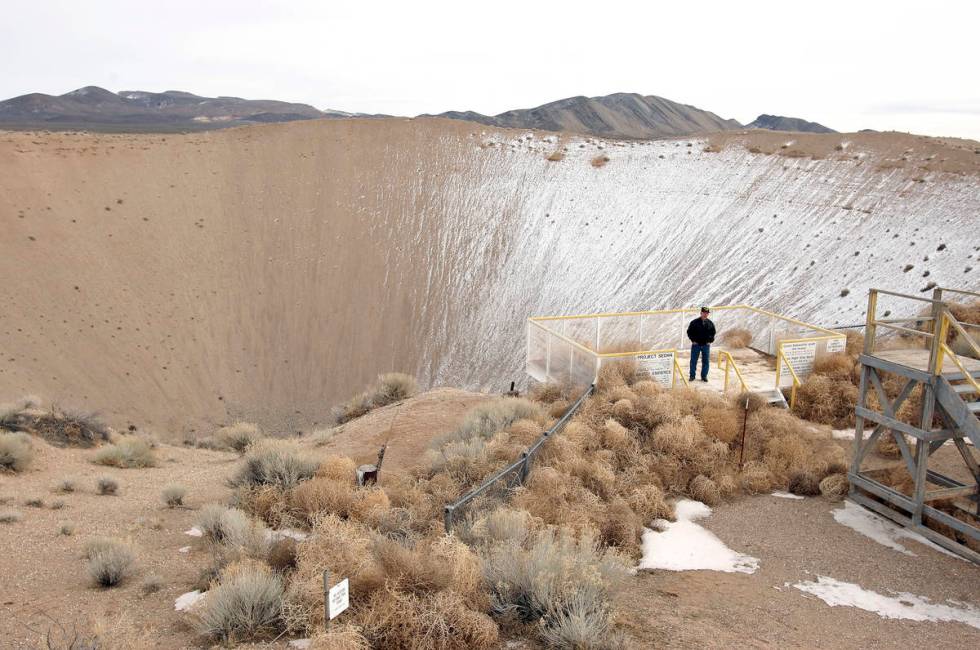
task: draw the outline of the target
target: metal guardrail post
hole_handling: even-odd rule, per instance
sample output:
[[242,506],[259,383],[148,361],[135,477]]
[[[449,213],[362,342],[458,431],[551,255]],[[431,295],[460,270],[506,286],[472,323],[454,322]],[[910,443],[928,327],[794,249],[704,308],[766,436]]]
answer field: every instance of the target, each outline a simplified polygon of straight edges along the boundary
[[451,504],[447,504],[444,508],[444,522],[445,530],[447,534],[452,534],[453,517],[453,513],[455,506]]

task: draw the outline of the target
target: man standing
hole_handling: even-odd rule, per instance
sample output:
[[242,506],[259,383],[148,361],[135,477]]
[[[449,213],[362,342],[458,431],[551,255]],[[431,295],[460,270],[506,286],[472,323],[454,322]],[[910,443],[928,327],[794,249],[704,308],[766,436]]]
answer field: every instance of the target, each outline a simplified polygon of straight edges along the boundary
[[689,382],[695,380],[699,354],[703,357],[701,376],[701,381],[708,382],[710,346],[715,337],[715,326],[709,318],[710,310],[707,306],[701,306],[700,317],[691,321],[687,330],[687,336],[692,341]]

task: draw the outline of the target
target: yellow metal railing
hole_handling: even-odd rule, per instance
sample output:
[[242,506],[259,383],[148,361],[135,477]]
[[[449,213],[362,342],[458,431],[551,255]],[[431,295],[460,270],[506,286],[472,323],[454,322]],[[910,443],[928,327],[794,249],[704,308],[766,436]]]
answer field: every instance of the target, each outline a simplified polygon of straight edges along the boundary
[[777,353],[776,378],[776,387],[778,391],[780,388],[781,364],[785,363],[791,375],[793,381],[791,389],[789,404],[791,410],[795,405],[797,388],[802,384],[796,372],[788,358],[784,354],[781,344]]
[[[572,353],[561,351],[558,358],[561,368],[571,363],[565,359],[570,353],[582,377],[586,368],[593,368],[597,375],[603,361],[669,352],[674,355],[674,373],[680,376],[683,384],[687,384],[686,375],[678,360],[677,349],[662,346],[676,336],[671,330],[677,316],[681,317],[676,325],[686,324],[685,315],[696,314],[700,308],[669,309],[555,316],[537,316],[529,318],[529,368],[532,368],[530,338],[532,329],[550,338],[546,347],[539,338],[535,343],[538,353],[532,374],[539,378],[552,375],[556,367],[551,361],[551,342],[566,344]],[[757,326],[748,325],[756,340],[768,342],[760,346],[765,353],[776,355],[782,343],[812,342],[816,344],[833,341],[843,343],[845,336],[841,333],[749,305],[712,306],[712,311],[731,315],[733,322],[755,319]],[[724,391],[729,391],[734,380],[742,391],[749,389],[742,372],[728,351],[719,350],[716,358],[719,367],[724,373]],[[624,324],[630,323],[632,318],[636,318],[636,349],[654,343],[649,349],[603,351],[616,339],[624,341],[634,340],[630,334],[624,335]],[[647,324],[653,328],[655,341],[644,335]],[[788,339],[779,338],[795,331],[803,337]],[[791,368],[798,385],[800,374],[797,369]],[[683,339],[682,331],[678,329],[675,334]],[[677,385],[676,378],[671,378],[671,385]],[[822,345],[813,354],[821,354]],[[779,376],[774,387],[779,390]],[[657,316],[671,317],[669,321]],[[611,323],[609,319],[623,319]],[[591,361],[582,361],[582,355]],[[546,355],[544,364],[539,360]],[[736,380],[731,379],[732,370]]]
[[954,328],[963,340],[968,344],[975,355],[980,359],[980,347],[945,306],[942,311],[938,335],[939,343],[934,374],[942,374],[944,360],[948,358],[952,360],[976,392],[980,393],[980,385],[960,360],[958,356],[948,345],[946,341],[950,326]]
[[678,361],[676,352],[675,350],[673,366],[674,364],[674,372],[677,377],[679,377],[683,385],[686,387],[689,385],[687,379],[685,378],[683,370],[680,365]]
[[741,387],[742,392],[748,392],[748,387],[732,355],[727,351],[719,350],[717,362],[720,367],[721,359],[725,358],[723,393],[728,391],[730,369],[733,369]]

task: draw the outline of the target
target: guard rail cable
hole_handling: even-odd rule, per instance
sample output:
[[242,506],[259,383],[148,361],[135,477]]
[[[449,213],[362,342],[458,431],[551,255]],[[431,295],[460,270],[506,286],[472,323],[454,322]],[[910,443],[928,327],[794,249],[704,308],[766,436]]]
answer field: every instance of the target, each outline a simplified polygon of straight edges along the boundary
[[594,382],[559,419],[522,453],[518,459],[497,472],[478,487],[470,491],[454,502],[446,505],[444,509],[444,523],[446,532],[451,534],[455,518],[459,510],[494,486],[498,482],[503,480],[512,474],[516,474],[520,485],[524,483],[529,475],[534,457],[545,442],[552,436],[560,432],[595,390]]

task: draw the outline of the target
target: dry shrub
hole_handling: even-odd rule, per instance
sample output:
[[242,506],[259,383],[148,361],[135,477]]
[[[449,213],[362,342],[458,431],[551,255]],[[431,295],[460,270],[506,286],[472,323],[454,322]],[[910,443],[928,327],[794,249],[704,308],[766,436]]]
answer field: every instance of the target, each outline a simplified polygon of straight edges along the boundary
[[21,432],[0,433],[0,471],[17,472],[23,471],[30,465],[33,458],[33,451],[30,436]]
[[388,587],[369,596],[361,627],[363,635],[373,647],[399,649],[425,649],[444,650],[489,649],[497,646],[498,630],[493,621],[484,613],[468,608],[458,595],[451,591],[440,591],[431,595],[421,596],[417,594],[400,592]]
[[855,422],[855,409],[858,398],[858,389],[855,383],[859,377],[853,357],[845,353],[839,353],[821,356],[815,360],[813,370],[799,388],[794,409],[804,419],[841,428],[853,426]]
[[144,577],[140,584],[140,590],[143,596],[159,592],[164,587],[165,583],[164,579],[160,576],[155,574],[151,574]]
[[254,424],[246,422],[237,422],[237,423],[221,428],[216,432],[215,437],[219,445],[225,448],[231,449],[243,455],[250,446],[260,440],[263,436],[258,426]]
[[[361,520],[369,516],[374,509],[387,510],[391,504],[383,489],[376,487],[357,487],[351,482],[317,477],[302,484],[292,491],[290,501],[294,509],[303,515],[306,521],[311,524],[319,517],[325,514],[332,514],[343,519],[354,518]],[[373,516],[381,516],[377,512]]]
[[607,394],[613,389],[631,386],[639,380],[639,368],[636,362],[632,357],[622,359],[611,362],[604,362],[599,371],[596,382],[596,393],[601,396]]
[[23,517],[22,513],[16,510],[7,509],[3,510],[0,510],[0,524],[7,524],[19,522]]
[[721,501],[721,494],[716,482],[700,473],[692,479],[688,487],[688,492],[692,498],[710,506],[715,505]]
[[230,508],[217,504],[207,504],[201,510],[195,524],[202,532],[203,539],[214,546],[214,551],[228,558],[240,557],[263,558],[267,556],[269,547],[269,533],[262,523],[250,519],[246,513],[236,508]]
[[88,549],[88,573],[97,585],[104,588],[114,587],[123,582],[131,573],[135,558],[134,554],[129,545],[122,541],[105,539],[100,541]]
[[286,599],[286,614],[291,630],[315,629],[323,624],[321,571],[326,568],[332,575],[349,577],[352,603],[349,622],[360,627],[364,636],[374,647],[399,648],[442,648],[493,647],[497,640],[497,627],[483,612],[489,604],[479,558],[456,537],[440,537],[400,541],[380,535],[363,523],[353,520],[344,520],[334,515],[322,515],[314,522],[314,536],[300,546],[297,568]]
[[564,159],[565,155],[561,150],[557,150],[552,152],[548,155],[546,159],[552,162],[556,162],[560,161]]
[[538,383],[533,386],[529,393],[530,400],[545,404],[550,404],[559,401],[567,401],[571,395],[571,387],[568,383],[552,382]]
[[704,431],[707,435],[726,443],[731,443],[741,434],[742,418],[740,413],[730,407],[724,406],[708,406],[703,409],[699,417]]
[[845,473],[836,473],[827,475],[819,484],[819,491],[822,496],[827,499],[835,502],[843,500],[849,492],[849,481]]
[[433,447],[437,448],[447,443],[457,441],[467,441],[474,438],[489,438],[494,434],[505,429],[519,420],[529,419],[539,422],[543,420],[543,415],[539,406],[528,400],[521,398],[505,397],[479,405],[469,411],[457,429],[453,432],[436,440]]
[[116,495],[118,492],[119,484],[114,478],[107,476],[103,476],[98,479],[97,484],[97,493],[100,495]]
[[161,496],[164,502],[168,507],[173,508],[183,505],[184,499],[186,495],[186,489],[181,485],[175,484],[171,484],[164,487],[162,491]]
[[752,343],[753,335],[748,329],[737,327],[725,330],[719,335],[719,340],[731,349],[741,349],[749,347]]
[[895,436],[903,434],[886,430],[878,438],[875,445],[875,450],[877,454],[883,457],[891,459],[897,459],[901,457],[901,449]]
[[330,455],[323,460],[316,472],[316,477],[326,478],[338,481],[347,482],[353,484],[356,478],[356,465],[354,461],[348,457],[336,455]]
[[663,490],[655,485],[649,484],[635,488],[627,497],[629,503],[633,510],[641,517],[642,521],[648,525],[656,519],[673,519],[674,515],[673,507],[667,502]]
[[497,544],[488,549],[485,559],[486,574],[491,590],[491,610],[495,615],[527,622],[539,622],[542,636],[564,647],[575,647],[571,639],[562,639],[566,626],[561,623],[568,613],[567,606],[575,601],[577,614],[587,613],[595,638],[607,638],[613,629],[614,613],[610,596],[626,574],[626,565],[618,555],[601,546],[589,530],[577,536],[567,529],[542,531],[526,547],[510,542]]
[[757,494],[768,493],[772,488],[773,483],[771,474],[764,464],[759,462],[753,461],[745,464],[739,478],[740,484],[743,490],[749,494]]
[[417,393],[418,388],[415,378],[409,375],[401,373],[389,373],[380,376],[377,384],[372,395],[372,402],[375,407],[381,407],[410,398]]
[[153,467],[157,465],[157,460],[151,442],[143,437],[127,437],[120,439],[117,443],[102,447],[95,454],[93,462],[97,464],[122,468],[140,468]]
[[250,447],[244,458],[244,464],[230,481],[233,487],[254,487],[266,485],[274,485],[286,489],[291,488],[312,477],[320,465],[317,460],[308,456],[308,452],[301,449],[295,444],[286,441],[265,439]]
[[332,623],[325,632],[318,632],[311,640],[308,650],[370,650],[371,645],[356,626],[346,623]]
[[240,565],[233,565],[224,571],[218,584],[209,590],[207,597],[195,615],[194,625],[199,633],[211,639],[233,643],[270,636],[283,628],[282,604],[284,589],[282,577],[263,566],[252,562]]
[[609,155],[602,154],[595,157],[591,159],[591,165],[596,168],[602,167],[610,161]]
[[289,537],[284,537],[277,540],[270,546],[267,558],[268,565],[274,570],[283,573],[295,568],[297,561],[297,541]]
[[3,427],[8,429],[29,432],[42,438],[52,445],[62,447],[70,446],[83,447],[91,447],[110,439],[110,430],[99,418],[97,414],[53,409],[49,414],[37,411],[38,402],[26,397],[11,411],[7,408],[0,416],[5,418]]
[[390,373],[379,376],[377,383],[364,392],[356,395],[343,404],[334,408],[333,413],[335,424],[342,424],[362,416],[374,409],[407,399],[417,393],[417,384],[415,379],[408,375],[400,373]]
[[821,479],[813,473],[808,471],[800,471],[792,473],[788,485],[788,489],[790,493],[800,496],[815,496],[821,493],[820,486]]
[[849,380],[837,380],[821,374],[813,373],[798,388],[794,411],[809,421],[830,425],[836,428],[845,428],[855,425],[855,409],[858,398],[858,388]]

